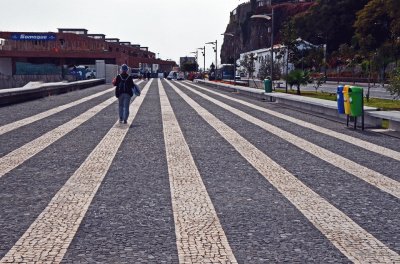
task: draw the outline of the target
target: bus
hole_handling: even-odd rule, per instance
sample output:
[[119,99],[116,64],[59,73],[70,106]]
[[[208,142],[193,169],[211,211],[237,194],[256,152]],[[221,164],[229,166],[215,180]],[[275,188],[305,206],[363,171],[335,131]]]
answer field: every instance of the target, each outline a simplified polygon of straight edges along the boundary
[[217,78],[220,79],[228,79],[233,80],[234,78],[234,64],[220,64],[217,71]]

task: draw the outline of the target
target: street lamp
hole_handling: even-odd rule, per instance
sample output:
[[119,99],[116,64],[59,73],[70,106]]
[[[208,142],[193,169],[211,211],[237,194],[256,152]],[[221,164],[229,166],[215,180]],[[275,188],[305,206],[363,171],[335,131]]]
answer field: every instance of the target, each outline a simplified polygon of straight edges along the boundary
[[[233,56],[234,64],[233,62],[234,66],[233,78],[234,80],[234,85],[236,85],[236,57],[235,59],[236,47],[234,42],[233,40],[234,46]],[[236,35],[232,33],[222,33],[224,34],[220,34],[222,35],[234,38],[236,37]]]
[[198,71],[198,50],[194,51],[196,52],[189,52],[192,54],[197,54],[195,55],[196,65],[196,71]]
[[317,37],[323,40],[324,40],[325,44],[323,44],[324,58],[324,80],[326,81],[324,81],[326,84],[327,76],[327,50],[328,38],[327,40],[328,36],[326,32],[325,35],[326,36],[317,35]]
[[218,67],[217,62],[217,40],[214,42],[208,42],[205,44],[209,44],[216,45],[213,47],[215,54],[215,61],[216,59],[215,64],[215,79],[217,76],[217,71]]
[[204,61],[204,66],[203,70],[205,73],[205,46],[202,48],[198,48],[198,50],[202,50],[202,53]]
[[273,58],[273,54],[274,36],[274,10],[272,7],[272,12],[271,14],[257,15],[252,15],[251,18],[254,19],[259,18],[269,20],[271,20],[271,50],[270,48],[271,54],[271,82],[273,87],[273,65],[274,63]]

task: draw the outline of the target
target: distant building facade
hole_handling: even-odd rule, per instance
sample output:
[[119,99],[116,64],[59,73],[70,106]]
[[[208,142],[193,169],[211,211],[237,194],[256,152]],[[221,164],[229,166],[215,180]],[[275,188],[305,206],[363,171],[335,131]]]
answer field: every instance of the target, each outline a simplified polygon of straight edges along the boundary
[[160,71],[169,71],[177,64],[173,61],[166,61],[155,58],[155,53],[150,51],[145,47],[125,41],[121,41],[117,38],[108,38],[103,34],[88,34],[88,30],[77,28],[61,28],[56,32],[0,32],[0,74],[5,75],[52,74],[62,74],[62,69],[77,65],[94,65],[97,60],[104,60],[106,64],[126,64],[130,67],[137,68],[141,65],[150,65],[157,64]]

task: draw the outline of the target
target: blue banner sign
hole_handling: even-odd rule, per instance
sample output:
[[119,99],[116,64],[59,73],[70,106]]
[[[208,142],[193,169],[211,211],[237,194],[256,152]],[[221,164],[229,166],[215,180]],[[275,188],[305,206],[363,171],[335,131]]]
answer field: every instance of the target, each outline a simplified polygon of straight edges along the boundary
[[56,38],[56,34],[47,34],[29,33],[14,33],[11,35],[11,39],[13,40],[22,41],[55,41],[57,37]]

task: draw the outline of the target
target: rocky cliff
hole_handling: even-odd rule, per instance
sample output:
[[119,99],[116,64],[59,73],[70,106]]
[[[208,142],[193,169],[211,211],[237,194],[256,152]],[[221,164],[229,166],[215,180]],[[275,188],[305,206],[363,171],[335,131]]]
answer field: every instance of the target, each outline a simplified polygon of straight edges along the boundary
[[239,5],[230,15],[230,21],[226,29],[223,43],[221,49],[221,63],[233,63],[234,58],[239,58],[240,53],[258,49],[270,47],[271,41],[271,35],[268,31],[268,28],[271,27],[271,22],[265,19],[251,19],[250,16],[257,14],[272,14],[272,7],[274,10],[274,44],[280,43],[280,35],[279,33],[283,23],[292,17],[306,12],[316,2],[312,1],[307,2],[289,1],[273,1],[272,5],[257,6],[258,1],[252,0],[252,1]]

